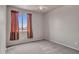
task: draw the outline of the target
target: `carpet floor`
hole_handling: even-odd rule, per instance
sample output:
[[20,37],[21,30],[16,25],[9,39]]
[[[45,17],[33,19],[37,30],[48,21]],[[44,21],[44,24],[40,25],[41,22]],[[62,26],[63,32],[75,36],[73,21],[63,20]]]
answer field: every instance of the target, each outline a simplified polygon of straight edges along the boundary
[[22,44],[14,46],[8,47],[6,53],[9,54],[78,54],[79,52],[79,51],[77,51],[75,50],[64,46],[53,42],[51,42],[47,40],[39,40],[41,41],[29,42],[31,43]]

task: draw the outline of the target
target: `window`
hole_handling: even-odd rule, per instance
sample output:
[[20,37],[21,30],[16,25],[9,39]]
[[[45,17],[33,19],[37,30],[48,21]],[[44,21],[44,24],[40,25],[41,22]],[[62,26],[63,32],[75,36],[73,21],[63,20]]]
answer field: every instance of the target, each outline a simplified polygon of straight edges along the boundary
[[[23,13],[13,10],[11,10],[11,29],[10,36],[10,40],[16,40],[20,39],[33,38],[32,27],[32,14],[28,13],[21,12]],[[26,35],[27,35],[27,36],[26,37]]]
[[19,25],[19,31],[27,31],[27,13],[19,13],[18,17]]

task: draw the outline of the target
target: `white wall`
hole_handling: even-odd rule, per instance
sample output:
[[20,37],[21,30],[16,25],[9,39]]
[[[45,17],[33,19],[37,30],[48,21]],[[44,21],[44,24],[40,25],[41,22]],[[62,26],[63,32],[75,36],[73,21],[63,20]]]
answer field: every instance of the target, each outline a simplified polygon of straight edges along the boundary
[[0,5],[0,53],[5,53],[6,48],[6,44],[5,46],[6,42],[6,6],[4,6]]
[[[10,41],[10,29],[11,25],[10,27],[11,23],[11,15],[10,11],[12,10],[16,10],[22,12],[29,12],[24,10],[23,10],[11,7],[8,7],[7,10],[8,17],[7,20],[7,34],[6,32],[7,38],[7,46],[8,46],[16,44],[28,42],[32,41],[39,40],[43,39],[43,33],[42,29],[43,31],[42,26],[42,14],[38,13],[32,12],[32,23],[33,35],[33,39],[27,39],[29,38],[16,40],[14,41]],[[27,35],[26,34],[26,36],[27,36]]]
[[64,6],[62,7],[57,9],[46,14],[45,17],[45,21],[44,19],[45,23],[45,30],[44,28],[45,32],[44,31],[45,34],[45,38],[46,38],[51,41],[53,41],[66,46],[79,50],[79,6]]

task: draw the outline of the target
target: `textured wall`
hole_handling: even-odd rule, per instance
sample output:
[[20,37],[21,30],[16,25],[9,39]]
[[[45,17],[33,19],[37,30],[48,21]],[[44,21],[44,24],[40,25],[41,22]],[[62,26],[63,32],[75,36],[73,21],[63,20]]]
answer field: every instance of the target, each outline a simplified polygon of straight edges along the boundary
[[62,7],[57,9],[53,11],[52,11],[45,15],[45,30],[46,28],[45,33],[45,38],[49,39],[50,41],[54,41],[58,43],[62,44],[69,47],[79,50],[79,6],[64,6]]
[[0,53],[5,53],[6,45],[6,6],[4,6],[0,5]]

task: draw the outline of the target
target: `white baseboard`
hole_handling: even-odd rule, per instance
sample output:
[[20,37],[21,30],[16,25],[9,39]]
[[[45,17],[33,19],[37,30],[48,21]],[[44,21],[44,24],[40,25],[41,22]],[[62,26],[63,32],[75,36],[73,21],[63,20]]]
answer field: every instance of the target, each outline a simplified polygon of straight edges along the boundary
[[51,40],[48,41],[54,42],[58,44],[62,45],[75,50],[79,51],[79,49],[69,46],[59,42]]

